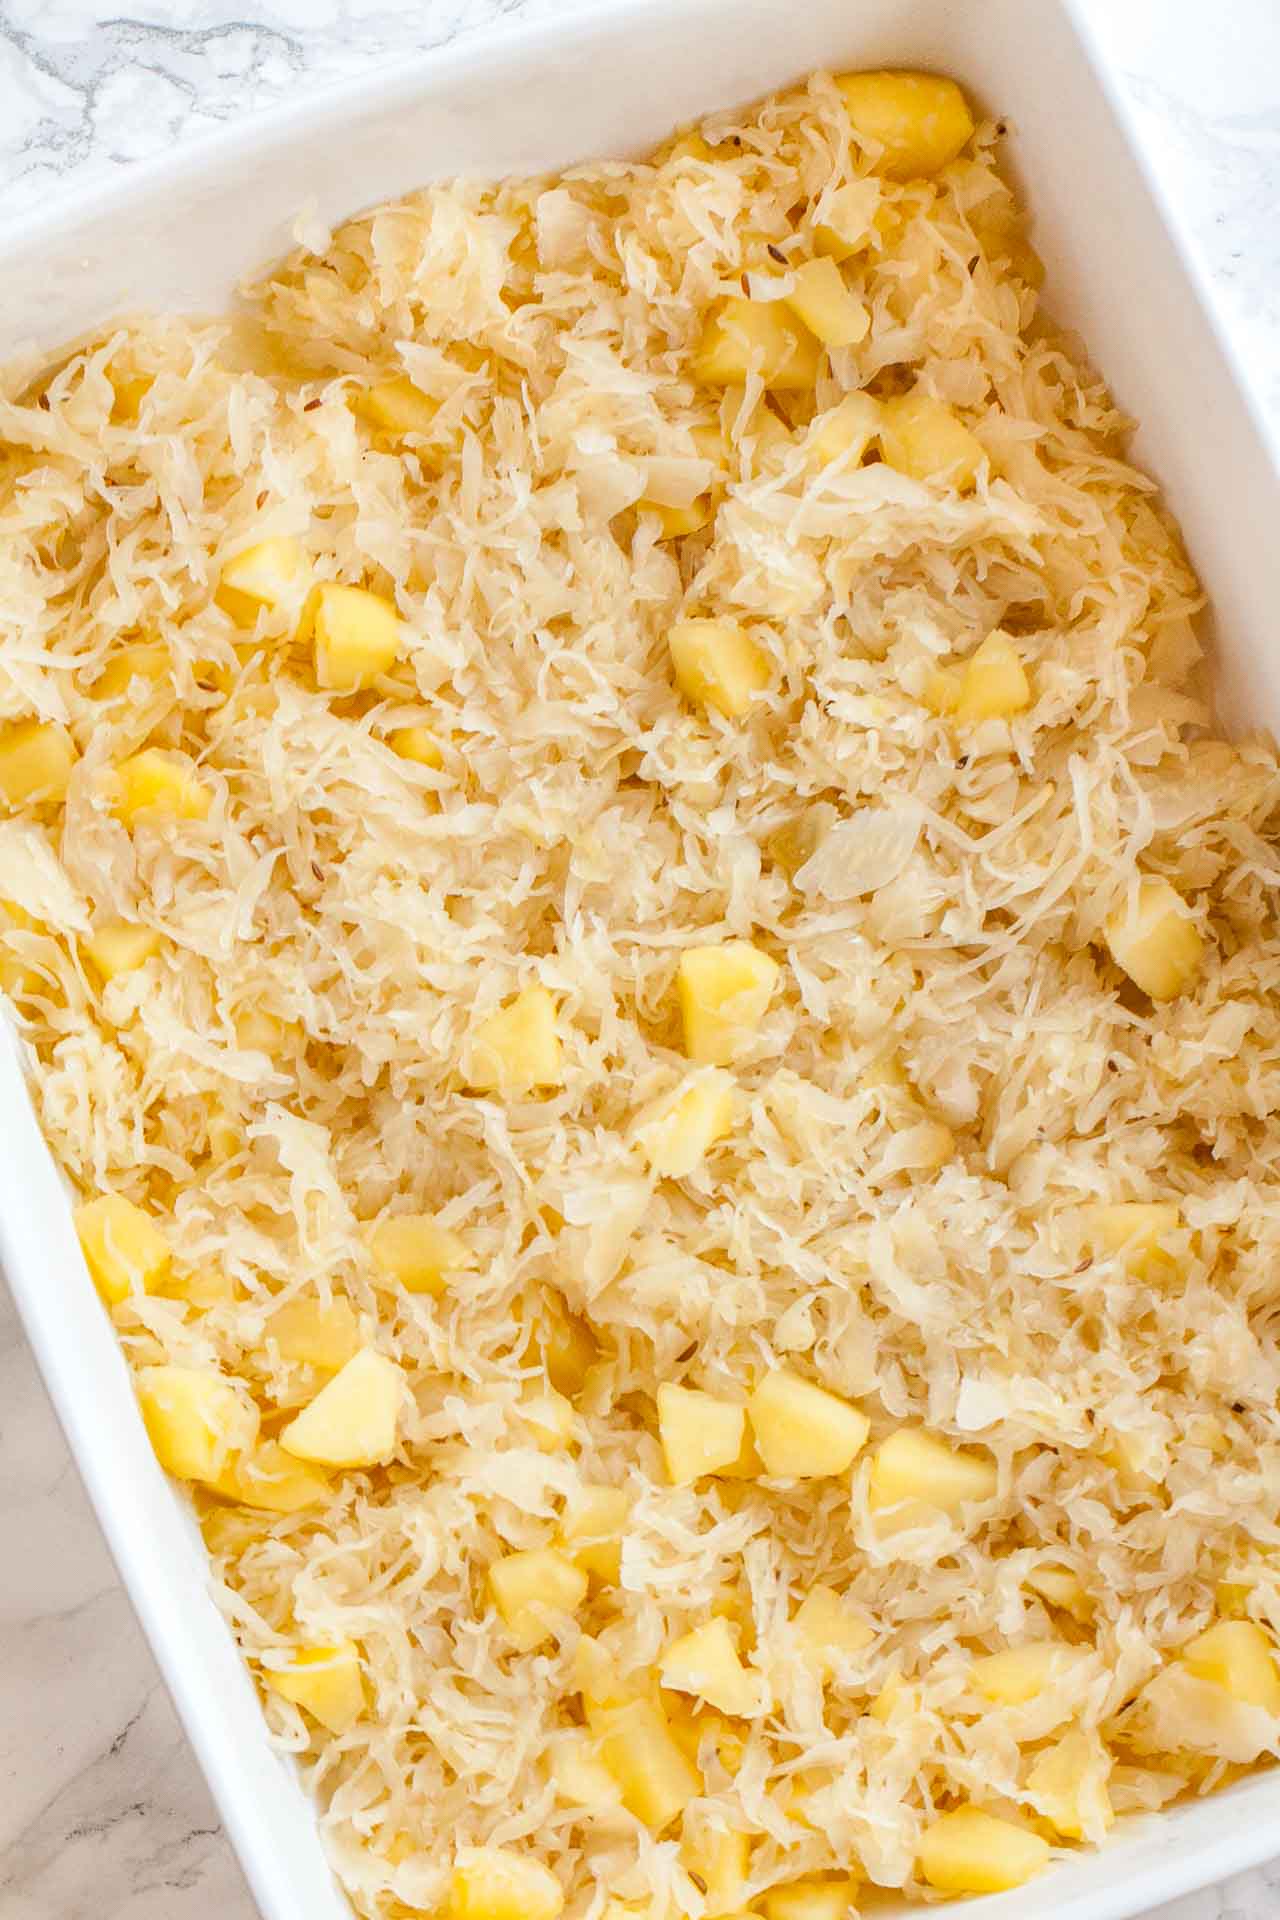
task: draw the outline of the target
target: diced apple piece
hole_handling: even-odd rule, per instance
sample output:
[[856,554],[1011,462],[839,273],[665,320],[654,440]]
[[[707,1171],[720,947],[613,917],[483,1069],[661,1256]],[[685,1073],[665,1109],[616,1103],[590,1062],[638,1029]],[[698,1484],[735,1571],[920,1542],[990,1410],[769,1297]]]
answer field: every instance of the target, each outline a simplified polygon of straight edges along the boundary
[[0,726],[0,798],[11,810],[30,805],[60,805],[65,798],[71,774],[77,759],[76,749],[67,730],[57,723],[30,720]]
[[973,120],[961,89],[951,80],[929,73],[906,71],[869,71],[839,75],[836,80],[856,135],[874,149],[873,165],[884,177],[899,180],[933,176],[958,155],[975,130]]
[[161,937],[154,929],[128,923],[114,923],[98,927],[84,942],[85,953],[105,983],[121,974],[135,970],[158,952],[161,944]]
[[467,1084],[478,1091],[497,1091],[518,1097],[541,1088],[554,1088],[563,1084],[563,1066],[554,999],[544,987],[536,986],[523,990],[508,1005],[482,1022],[472,1037]]
[[112,700],[127,694],[135,679],[140,679],[153,685],[167,675],[171,662],[168,648],[162,642],[132,642],[113,650],[91,688],[93,699]]
[[843,1472],[863,1446],[869,1431],[868,1417],[840,1397],[786,1369],[778,1368],[765,1375],[749,1398],[748,1407],[755,1443],[766,1472],[774,1477],[817,1477]]
[[556,1920],[564,1905],[564,1893],[558,1878],[539,1862],[512,1849],[496,1847],[466,1850],[453,1869],[449,1908],[450,1920]]
[[772,1887],[761,1898],[760,1904],[766,1920],[841,1920],[857,1911],[854,1906],[859,1883],[851,1876],[837,1876],[827,1879],[801,1879]]
[[327,1302],[298,1296],[278,1307],[267,1322],[265,1332],[286,1361],[333,1370],[341,1368],[360,1350],[360,1332],[358,1319],[349,1301],[337,1296]]
[[867,335],[870,323],[866,308],[847,285],[835,260],[824,256],[800,264],[793,271],[794,285],[786,303],[815,337],[827,347],[844,347],[857,344]]
[[119,1194],[105,1194],[76,1207],[74,1218],[80,1243],[92,1277],[104,1301],[114,1305],[134,1293],[159,1292],[173,1264],[170,1245],[149,1214]]
[[261,608],[300,607],[311,584],[311,568],[300,542],[289,536],[274,536],[241,550],[225,563],[215,599],[239,627],[252,629]]
[[1190,987],[1200,972],[1203,959],[1203,941],[1197,925],[1185,914],[1183,901],[1169,882],[1162,877],[1148,876],[1141,879],[1135,899],[1116,910],[1106,922],[1105,939],[1115,963],[1152,999],[1162,1001],[1174,998]]
[[571,1729],[555,1736],[547,1749],[547,1768],[558,1797],[567,1804],[597,1811],[620,1807],[622,1803],[621,1787],[600,1758],[594,1738],[585,1730]]
[[291,1514],[325,1502],[331,1497],[332,1489],[328,1481],[314,1469],[291,1457],[275,1441],[265,1441],[250,1452],[235,1456],[221,1474],[209,1484],[212,1490],[225,1499],[266,1512]]
[[674,1093],[662,1097],[640,1113],[635,1124],[635,1137],[654,1175],[660,1178],[682,1179],[695,1171],[711,1147],[732,1130],[734,1113],[734,1083],[730,1075],[714,1067],[689,1077]]
[[1182,1219],[1178,1206],[1170,1202],[1141,1203],[1131,1202],[1090,1206],[1086,1211],[1085,1220],[1088,1243],[1096,1256],[1123,1256],[1125,1270],[1134,1277],[1146,1280],[1167,1279],[1177,1275],[1177,1263],[1173,1256],[1166,1252],[1161,1242],[1181,1229]]
[[211,790],[201,782],[188,755],[149,747],[123,761],[114,770],[113,812],[126,827],[176,820],[202,821],[208,817],[212,801]]
[[792,1626],[806,1659],[825,1682],[838,1670],[844,1657],[859,1652],[875,1639],[875,1629],[832,1588],[820,1583],[809,1587],[794,1616]]
[[918,1861],[921,1877],[935,1890],[957,1894],[992,1894],[1020,1886],[1040,1872],[1047,1862],[1050,1851],[1048,1843],[1036,1833],[968,1805],[943,1814],[925,1830],[920,1843]]
[[707,386],[741,385],[754,373],[768,390],[777,391],[811,390],[817,380],[822,350],[814,336],[781,301],[756,301],[734,296],[725,300],[708,316],[693,364],[694,377]]
[[1271,1641],[1261,1627],[1249,1620],[1222,1620],[1189,1642],[1178,1657],[1196,1678],[1216,1684],[1238,1701],[1261,1708],[1271,1715],[1280,1715],[1280,1681]]
[[657,1401],[660,1438],[668,1476],[674,1485],[691,1484],[699,1478],[733,1465],[741,1454],[746,1428],[746,1408],[719,1399],[709,1393],[665,1383],[658,1388]]
[[535,1444],[541,1451],[551,1453],[563,1450],[573,1444],[577,1436],[577,1417],[571,1402],[563,1395],[551,1388],[529,1392],[519,1405],[519,1418],[530,1428]]
[[887,464],[910,478],[947,485],[963,491],[972,485],[986,453],[979,442],[949,405],[916,389],[907,394],[883,401],[879,436],[882,455]]
[[704,493],[687,505],[675,506],[643,498],[639,503],[640,508],[657,516],[663,540],[686,537],[703,529],[711,522],[716,507],[711,493]]
[[556,1296],[547,1294],[547,1326],[541,1341],[542,1358],[551,1384],[560,1392],[572,1396],[582,1390],[590,1368],[599,1362],[600,1347],[590,1329],[582,1319],[569,1313]]
[[444,766],[443,753],[437,740],[430,730],[422,726],[408,726],[391,731],[387,737],[387,745],[401,758],[434,771],[439,771]]
[[622,1542],[629,1520],[632,1499],[625,1490],[608,1486],[582,1485],[567,1497],[562,1527],[562,1543],[578,1566],[605,1583],[616,1584],[620,1578]]
[[949,1513],[957,1513],[965,1504],[992,1498],[999,1484],[995,1462],[988,1456],[956,1448],[924,1429],[903,1426],[887,1437],[875,1451],[868,1498],[873,1509],[881,1510],[905,1503],[922,1503]]
[[766,1704],[763,1676],[743,1666],[728,1623],[722,1616],[717,1616],[670,1644],[663,1655],[660,1671],[663,1687],[697,1696],[727,1714],[750,1717],[763,1711]]
[[973,1685],[985,1698],[998,1704],[1011,1706],[1024,1704],[1037,1696],[1054,1678],[1072,1658],[1075,1650],[1055,1641],[1043,1641],[1006,1649],[974,1660],[970,1672]]
[[295,1457],[329,1467],[354,1468],[385,1463],[394,1453],[398,1419],[406,1390],[403,1373],[395,1363],[372,1349],[365,1349],[350,1359],[280,1434],[280,1444]]
[[748,1047],[765,1014],[780,971],[779,963],[748,941],[738,940],[687,949],[679,961],[677,984],[686,1056],[697,1062],[722,1067],[729,1065]]
[[603,1717],[599,1745],[602,1760],[621,1788],[624,1807],[656,1834],[662,1832],[704,1788],[701,1773],[676,1742],[662,1709],[650,1700],[639,1699],[609,1710]]
[[827,466],[839,458],[847,469],[856,468],[880,430],[881,410],[879,401],[870,393],[856,392],[848,394],[834,406],[815,418],[805,443],[806,454],[815,464]]
[[737,623],[710,619],[688,619],[675,623],[668,631],[668,644],[677,684],[688,699],[734,719],[746,713],[755,695],[767,684],[770,676],[769,658]]
[[837,262],[843,262],[870,244],[874,236],[874,219],[881,200],[880,183],[873,178],[864,178],[847,183],[828,195],[823,203],[823,217],[814,227],[814,244],[816,252]]
[[574,1614],[588,1595],[588,1574],[565,1554],[553,1547],[512,1553],[495,1560],[488,1569],[488,1584],[495,1605],[519,1651],[528,1652],[557,1637],[559,1616]]
[[288,1022],[259,1006],[247,1006],[238,1010],[233,1018],[237,1044],[243,1050],[259,1051],[274,1059],[295,1051],[303,1036],[301,1028],[294,1022]]
[[319,588],[314,609],[315,668],[318,685],[324,689],[348,694],[370,687],[396,663],[401,647],[401,623],[393,601],[363,588],[329,582]]
[[302,1647],[291,1651],[286,1666],[262,1668],[263,1684],[289,1702],[302,1707],[332,1733],[339,1736],[350,1729],[366,1708],[359,1647],[354,1641],[346,1640],[327,1646]]
[[375,1224],[368,1234],[369,1251],[378,1270],[404,1287],[408,1292],[440,1296],[452,1283],[455,1276],[476,1266],[475,1256],[465,1240],[455,1232],[439,1225],[430,1213],[390,1215]]
[[259,1413],[248,1395],[232,1380],[212,1370],[160,1365],[141,1368],[135,1378],[138,1401],[151,1443],[162,1468],[177,1478],[215,1483],[233,1457],[252,1448],[257,1438]]
[[960,677],[958,697],[954,710],[957,720],[978,722],[992,718],[1007,718],[1026,709],[1032,701],[1031,683],[1009,638],[997,631],[983,640],[966,662]]
[[1068,1569],[1052,1564],[1034,1568],[1025,1576],[1024,1584],[1049,1604],[1068,1613],[1081,1624],[1087,1624],[1094,1614],[1094,1607],[1079,1577]]
[[1097,1837],[1115,1821],[1107,1786],[1110,1757],[1097,1734],[1074,1727],[1037,1755],[1027,1774],[1027,1790],[1037,1811],[1065,1838],[1078,1840]]
[[352,410],[379,431],[396,438],[411,434],[427,435],[431,432],[440,403],[423,392],[406,376],[398,376],[357,391],[351,397]]
[[691,1813],[682,1824],[681,1859],[686,1869],[702,1882],[705,1894],[705,1916],[710,1920],[740,1912],[743,1905],[743,1895],[750,1868],[750,1836],[742,1830],[715,1824],[708,1817],[695,1821]]

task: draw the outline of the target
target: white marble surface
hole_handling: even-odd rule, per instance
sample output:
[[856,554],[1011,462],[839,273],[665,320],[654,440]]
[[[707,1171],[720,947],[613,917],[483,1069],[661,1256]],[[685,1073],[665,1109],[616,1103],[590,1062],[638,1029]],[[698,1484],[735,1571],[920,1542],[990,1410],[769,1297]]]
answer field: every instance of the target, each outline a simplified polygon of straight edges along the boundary
[[[0,1920],[253,1920],[254,1910],[100,1538],[6,1298],[0,1300]],[[110,173],[191,133],[263,107],[305,86],[441,43],[503,18],[551,15],[565,0],[138,0],[125,18],[90,0],[0,0],[0,216],[36,208],[51,191]],[[1280,2],[1261,0],[1083,0],[1105,41],[1154,163],[1174,196],[1186,237],[1270,428],[1280,441]],[[1164,1908],[1151,1920],[1280,1920],[1280,1861]]]

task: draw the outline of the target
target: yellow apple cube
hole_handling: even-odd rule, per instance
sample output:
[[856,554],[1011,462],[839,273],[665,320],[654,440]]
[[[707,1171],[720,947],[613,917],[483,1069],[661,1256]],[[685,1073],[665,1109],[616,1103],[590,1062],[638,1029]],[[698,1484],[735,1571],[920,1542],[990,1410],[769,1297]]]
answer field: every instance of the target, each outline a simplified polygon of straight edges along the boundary
[[1044,1641],[1011,1648],[974,1660],[970,1671],[973,1686],[987,1699],[1000,1705],[1017,1706],[1032,1700],[1059,1674],[1071,1657],[1073,1650],[1056,1641]]
[[1162,1001],[1174,998],[1189,988],[1202,970],[1203,941],[1196,923],[1187,916],[1182,899],[1166,879],[1149,875],[1141,879],[1135,897],[1109,916],[1105,929],[1106,943],[1116,964],[1152,999]]
[[390,1215],[377,1223],[369,1232],[368,1244],[376,1269],[410,1292],[439,1297],[452,1283],[455,1276],[476,1266],[474,1253],[460,1234],[439,1225],[430,1213]]
[[404,1377],[398,1365],[372,1349],[365,1349],[351,1358],[280,1434],[280,1444],[295,1457],[325,1466],[349,1469],[386,1463],[395,1451],[397,1422],[407,1392]]
[[741,385],[754,373],[768,390],[776,391],[802,391],[814,388],[822,358],[820,344],[783,301],[757,301],[731,296],[708,315],[693,365],[694,377],[707,386]]
[[449,1900],[449,1920],[556,1920],[564,1905],[564,1893],[558,1878],[539,1862],[513,1849],[494,1847],[467,1850],[454,1867]]
[[875,231],[873,223],[881,200],[881,186],[875,178],[864,178],[850,182],[827,195],[823,203],[821,220],[814,228],[814,243],[816,252],[840,263],[871,244]]
[[276,1441],[265,1441],[248,1453],[235,1456],[219,1476],[209,1483],[212,1490],[224,1498],[261,1511],[290,1514],[327,1502],[333,1492],[329,1482],[312,1468],[291,1457]]
[[735,1465],[742,1450],[746,1426],[746,1408],[719,1399],[706,1392],[663,1383],[657,1393],[659,1432],[668,1477],[674,1485],[692,1484],[697,1478]]
[[771,677],[768,657],[741,627],[733,622],[709,619],[688,619],[675,623],[668,631],[668,644],[676,681],[682,693],[695,704],[710,707],[730,718],[741,717]]
[[1115,1821],[1106,1782],[1111,1760],[1097,1734],[1074,1727],[1037,1755],[1027,1774],[1027,1790],[1036,1809],[1065,1838],[1078,1840],[1099,1835]]
[[105,1194],[76,1207],[74,1219],[84,1257],[101,1297],[109,1304],[119,1303],[132,1293],[159,1292],[170,1271],[173,1257],[168,1242],[149,1214],[119,1194]]
[[290,1654],[286,1665],[262,1668],[263,1684],[284,1699],[304,1709],[331,1733],[341,1736],[360,1718],[366,1706],[359,1648],[354,1641],[344,1640],[332,1645],[296,1648]]
[[855,1902],[859,1883],[851,1876],[834,1876],[828,1879],[801,1879],[772,1887],[761,1898],[760,1905],[766,1920],[843,1920],[852,1914],[856,1920]]
[[829,1679],[839,1668],[844,1658],[864,1650],[875,1638],[875,1629],[863,1618],[831,1587],[819,1583],[809,1587],[794,1616],[792,1626],[805,1658],[823,1680]]
[[601,1348],[583,1319],[569,1313],[554,1295],[547,1295],[547,1326],[540,1342],[543,1361],[551,1384],[557,1391],[570,1395],[581,1392],[590,1370],[599,1360]]
[[132,642],[115,649],[91,686],[94,699],[109,700],[119,698],[130,690],[136,679],[153,685],[167,675],[171,662],[168,648],[161,642]]
[[881,428],[881,403],[870,393],[856,392],[848,394],[833,407],[815,417],[805,443],[806,454],[815,465],[826,466],[840,459],[847,470],[857,467]]
[[85,953],[105,983],[120,975],[137,969],[158,952],[161,944],[161,937],[155,930],[134,924],[117,923],[100,926],[84,942]]
[[824,256],[802,263],[793,270],[793,289],[787,296],[787,304],[815,337],[827,347],[844,347],[857,344],[867,335],[870,323],[866,308],[850,289],[834,259]]
[[0,726],[0,798],[11,810],[28,805],[61,804],[65,798],[71,774],[77,759],[76,749],[67,730],[57,723],[30,720]]
[[1222,1620],[1189,1642],[1181,1651],[1180,1660],[1195,1677],[1220,1686],[1236,1700],[1280,1716],[1280,1678],[1271,1641],[1261,1627],[1249,1620]]
[[518,1649],[526,1653],[556,1638],[562,1616],[575,1614],[586,1598],[588,1589],[588,1574],[564,1553],[552,1547],[515,1552],[495,1560],[488,1569],[488,1584],[495,1606]]
[[873,163],[880,175],[897,180],[933,176],[958,155],[974,131],[973,119],[961,90],[953,81],[930,73],[907,71],[869,71],[841,75],[836,78],[853,130],[873,151]]
[[215,599],[239,626],[252,630],[260,609],[299,608],[311,585],[311,567],[300,542],[290,536],[275,536],[245,548],[230,558],[224,566]]
[[320,688],[347,694],[369,688],[395,664],[400,652],[402,634],[398,612],[392,601],[367,589],[329,582],[319,587],[314,610],[315,675]]
[[1093,1617],[1094,1607],[1079,1577],[1069,1569],[1056,1565],[1050,1564],[1035,1568],[1025,1576],[1023,1584],[1049,1604],[1066,1612],[1083,1625]]
[[879,436],[882,456],[886,464],[914,480],[944,484],[962,491],[972,486],[985,454],[982,446],[949,405],[916,389],[905,395],[891,398],[883,403]]
[[472,1037],[467,1084],[478,1091],[496,1091],[519,1097],[542,1088],[554,1088],[563,1084],[562,1056],[553,997],[544,987],[536,986],[523,990],[508,1005],[482,1022]]
[[865,1443],[869,1430],[868,1417],[840,1397],[782,1367],[763,1376],[747,1403],[755,1444],[767,1473],[776,1477],[819,1477],[845,1471]]
[[434,771],[440,771],[444,764],[442,751],[436,737],[424,726],[409,726],[393,730],[387,735],[387,743],[398,757]]
[[653,1174],[659,1178],[683,1179],[696,1170],[712,1146],[732,1130],[734,1114],[734,1083],[730,1075],[717,1068],[710,1068],[687,1079],[673,1094],[664,1096],[643,1111],[636,1121],[635,1136]]
[[994,1497],[998,1482],[997,1468],[990,1456],[954,1448],[939,1437],[921,1428],[903,1426],[887,1437],[876,1450],[872,1466],[869,1499],[872,1509],[881,1510],[909,1503],[921,1503],[951,1514],[958,1513],[966,1504]]
[[360,1350],[360,1327],[355,1311],[348,1300],[339,1296],[327,1302],[299,1296],[278,1307],[266,1323],[265,1334],[286,1361],[331,1370],[343,1367]]
[[1147,1280],[1173,1277],[1177,1272],[1177,1262],[1162,1244],[1168,1236],[1178,1233],[1183,1225],[1179,1207],[1171,1202],[1140,1203],[1132,1202],[1097,1205],[1086,1209],[1085,1221],[1088,1244],[1097,1257],[1122,1256],[1125,1270],[1135,1277]]
[[622,1541],[630,1518],[631,1498],[625,1490],[608,1486],[582,1485],[567,1497],[562,1526],[561,1541],[578,1566],[604,1583],[617,1584],[621,1570]]
[[747,940],[737,940],[689,949],[680,957],[677,986],[686,1055],[696,1062],[722,1067],[729,1065],[747,1049],[766,1012],[780,972],[779,963]]
[[1008,718],[1026,709],[1032,701],[1031,684],[1014,647],[1005,634],[993,632],[978,647],[966,662],[960,677],[957,701],[954,710],[957,720],[977,722],[992,718]]
[[202,821],[208,817],[213,793],[199,780],[192,761],[186,754],[149,747],[118,764],[114,771],[113,813],[126,827],[180,820]]
[[561,1451],[574,1444],[578,1436],[577,1417],[571,1402],[552,1387],[529,1392],[519,1405],[519,1418],[530,1430],[535,1444],[539,1450],[549,1453]]
[[663,1710],[651,1701],[641,1698],[611,1709],[602,1716],[599,1750],[602,1760],[621,1788],[624,1807],[656,1834],[661,1833],[703,1789],[702,1774],[677,1743]]
[[621,1787],[600,1758],[594,1737],[584,1730],[571,1729],[555,1736],[547,1751],[547,1769],[559,1799],[568,1804],[599,1812],[619,1807],[623,1804]]
[[754,1716],[764,1711],[766,1704],[763,1676],[743,1666],[728,1622],[719,1615],[668,1645],[659,1667],[663,1687],[691,1694],[726,1713],[737,1716]]
[[398,376],[355,392],[351,400],[352,410],[382,433],[397,438],[412,434],[424,436],[431,432],[440,403],[424,393],[407,376]]
[[709,1817],[694,1821],[692,1814],[683,1821],[680,1850],[682,1865],[702,1883],[705,1894],[705,1914],[708,1920],[737,1913],[743,1908],[743,1895],[750,1868],[751,1841],[746,1831],[715,1824]]
[[924,1830],[919,1847],[918,1866],[922,1880],[938,1891],[960,1895],[994,1893],[1020,1886],[1040,1872],[1049,1859],[1050,1845],[1036,1833],[969,1805],[941,1815]]
[[250,1450],[257,1440],[259,1415],[253,1402],[238,1384],[213,1370],[160,1365],[141,1368],[136,1377],[137,1397],[151,1443],[162,1468],[177,1478],[216,1483],[234,1456]]

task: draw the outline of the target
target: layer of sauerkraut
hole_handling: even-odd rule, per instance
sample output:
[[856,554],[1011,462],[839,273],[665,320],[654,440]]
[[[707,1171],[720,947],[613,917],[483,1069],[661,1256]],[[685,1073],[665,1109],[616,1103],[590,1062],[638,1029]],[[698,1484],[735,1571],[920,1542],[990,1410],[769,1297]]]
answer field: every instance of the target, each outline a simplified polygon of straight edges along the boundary
[[0,403],[0,971],[24,1030],[44,1130],[77,1187],[135,1207],[81,1221],[162,1458],[193,1485],[220,1605],[262,1683],[271,1736],[305,1767],[338,1873],[360,1915],[714,1915],[833,1920],[872,1886],[967,1890],[1104,1835],[1115,1816],[1210,1788],[1278,1750],[1280,1375],[1272,1333],[1280,1233],[1280,861],[1274,748],[1214,738],[1196,672],[1199,586],[1105,387],[1037,310],[1038,267],[996,163],[999,132],[944,97],[821,76],[746,113],[723,114],[642,164],[592,164],[553,179],[433,188],[307,241],[220,323],[143,319],[87,343]]

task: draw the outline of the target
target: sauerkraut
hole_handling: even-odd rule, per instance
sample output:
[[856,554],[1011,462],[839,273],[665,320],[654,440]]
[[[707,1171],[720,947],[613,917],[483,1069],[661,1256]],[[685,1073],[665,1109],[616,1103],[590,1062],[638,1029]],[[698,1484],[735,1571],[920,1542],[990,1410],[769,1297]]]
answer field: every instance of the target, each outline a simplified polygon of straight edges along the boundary
[[[132,1201],[166,1245],[98,1214],[92,1259],[162,1456],[192,1483],[220,1606],[259,1677],[272,1738],[304,1767],[336,1870],[360,1915],[570,1913],[831,1915],[872,1886],[948,1885],[939,1817],[976,1810],[1065,1846],[1280,1751],[1270,1636],[1280,1628],[1275,1264],[1280,1256],[1280,777],[1271,743],[1214,736],[1194,623],[1203,597],[1154,484],[1126,461],[1127,420],[1038,308],[1038,271],[987,125],[912,171],[860,89],[821,76],[746,113],[721,114],[642,164],[591,164],[554,179],[434,187],[305,243],[220,322],[139,318],[6,385],[0,418],[0,972],[21,1024],[44,1131],[78,1189]],[[332,1441],[390,1381],[391,1440]],[[720,991],[683,961],[733,947],[734,986]],[[293,1423],[345,1380],[325,1441]]]

